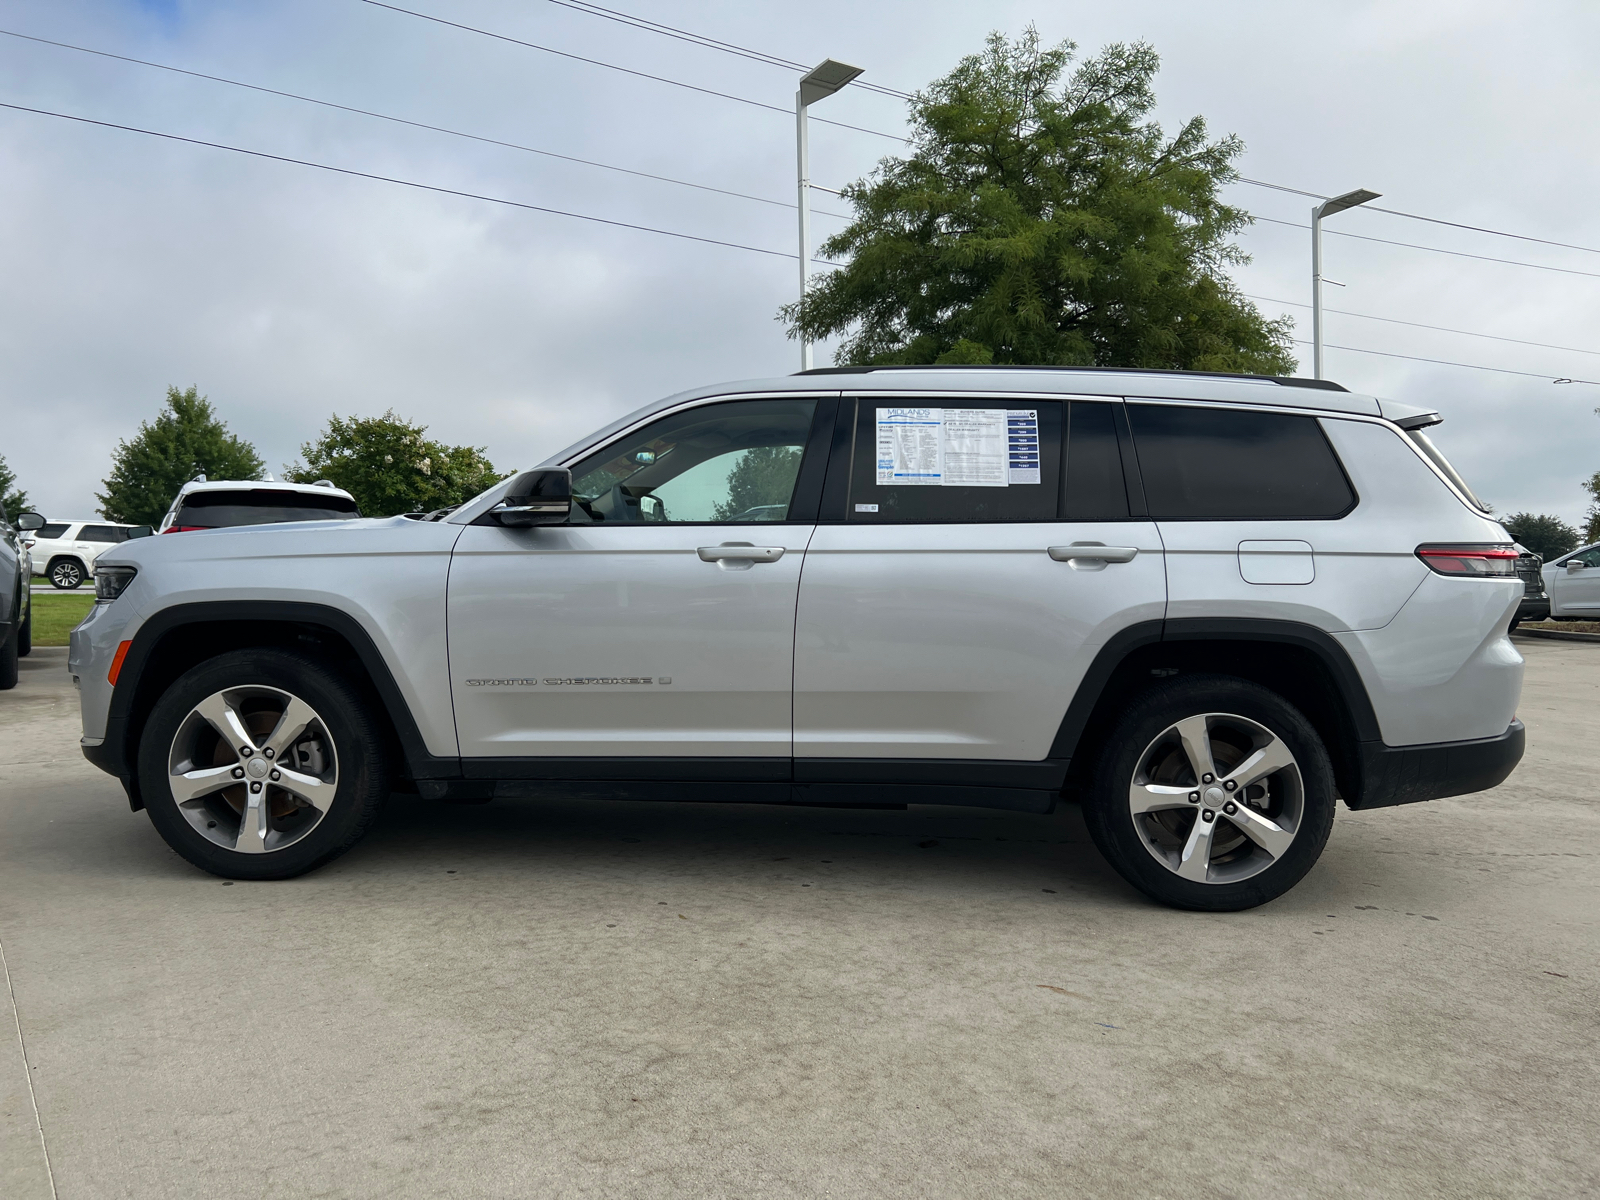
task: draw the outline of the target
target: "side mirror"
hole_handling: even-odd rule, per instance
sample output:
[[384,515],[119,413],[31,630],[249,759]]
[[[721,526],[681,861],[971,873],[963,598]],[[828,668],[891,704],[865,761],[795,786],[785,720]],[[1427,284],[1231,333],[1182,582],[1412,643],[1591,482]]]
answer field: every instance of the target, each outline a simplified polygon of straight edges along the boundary
[[1574,559],[1566,562],[1566,569],[1569,574],[1577,573],[1585,569],[1585,564],[1580,560]]
[[513,482],[504,500],[487,514],[493,520],[505,527],[525,527],[566,523],[571,513],[571,472],[565,469],[537,469],[522,473]]
[[129,528],[126,535],[128,539],[142,538],[152,536],[154,531],[150,525],[140,525]]
[[15,526],[19,531],[28,532],[34,531],[42,527],[46,522],[45,518],[37,512],[28,511],[18,515],[15,521]]

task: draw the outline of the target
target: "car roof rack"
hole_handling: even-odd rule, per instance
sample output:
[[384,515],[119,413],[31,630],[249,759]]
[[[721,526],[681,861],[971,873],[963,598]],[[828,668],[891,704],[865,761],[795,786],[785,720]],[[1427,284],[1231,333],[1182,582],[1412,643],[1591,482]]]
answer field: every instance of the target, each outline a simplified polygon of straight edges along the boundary
[[1239,373],[1114,367],[1005,364],[997,365],[975,364],[892,364],[894,365],[828,367],[816,368],[794,373],[801,376],[859,374],[892,371],[1039,371],[1092,374],[1123,374],[1185,377],[1224,380],[1253,380],[1273,383],[1281,386],[1344,392],[1348,389],[1330,380]]

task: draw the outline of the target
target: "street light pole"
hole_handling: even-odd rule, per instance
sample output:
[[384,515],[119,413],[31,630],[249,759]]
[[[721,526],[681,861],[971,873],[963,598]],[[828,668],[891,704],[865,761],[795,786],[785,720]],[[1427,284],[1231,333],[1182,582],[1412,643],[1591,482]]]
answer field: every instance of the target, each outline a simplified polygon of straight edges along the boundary
[[[800,298],[804,299],[808,286],[811,255],[809,196],[810,189],[807,109],[812,103],[835,93],[863,73],[863,69],[827,58],[801,79],[796,96],[799,259]],[[813,369],[812,344],[801,333],[801,371]]]
[[1358,189],[1322,202],[1312,209],[1312,310],[1313,332],[1313,378],[1321,380],[1323,376],[1322,288],[1321,218],[1367,203],[1381,195],[1366,189]]

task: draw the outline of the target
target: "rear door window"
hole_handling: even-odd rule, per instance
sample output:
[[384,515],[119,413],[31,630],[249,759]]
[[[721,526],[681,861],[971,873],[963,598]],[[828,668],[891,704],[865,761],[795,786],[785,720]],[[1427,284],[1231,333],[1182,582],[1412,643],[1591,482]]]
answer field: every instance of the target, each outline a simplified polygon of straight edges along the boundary
[[1355,504],[1356,496],[1316,417],[1270,412],[1131,402],[1127,409],[1150,515],[1157,520],[1215,520],[1332,519],[1345,515]]
[[70,526],[65,523],[53,522],[42,525],[34,536],[40,539],[48,539],[52,540],[61,538]]
[[855,523],[1035,522],[1056,520],[1059,512],[1064,405],[1061,401],[987,399],[975,397],[913,399],[864,397],[857,400],[846,519]]
[[353,500],[333,494],[324,495],[272,489],[241,489],[194,492],[183,498],[174,525],[186,528],[218,528],[273,523],[326,520],[344,520],[359,517],[359,510]]
[[126,540],[126,531],[121,527],[111,525],[91,524],[85,524],[79,536],[79,540],[98,543],[119,543]]

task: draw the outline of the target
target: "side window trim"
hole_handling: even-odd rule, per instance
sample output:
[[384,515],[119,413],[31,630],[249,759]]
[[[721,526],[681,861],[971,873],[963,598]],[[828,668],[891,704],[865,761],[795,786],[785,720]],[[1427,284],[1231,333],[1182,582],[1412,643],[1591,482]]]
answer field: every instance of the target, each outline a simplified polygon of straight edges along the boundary
[[1142,474],[1133,439],[1125,401],[1115,402],[1113,410],[1119,449],[1122,460],[1129,512],[1129,519],[1148,519],[1149,509],[1143,484]]
[[813,524],[817,522],[830,465],[830,447],[836,426],[836,413],[842,405],[837,396],[818,397],[786,521],[781,524]]
[[846,516],[859,398],[855,396],[846,396],[837,400],[835,424],[831,432],[831,441],[818,521],[825,523],[844,523]]

